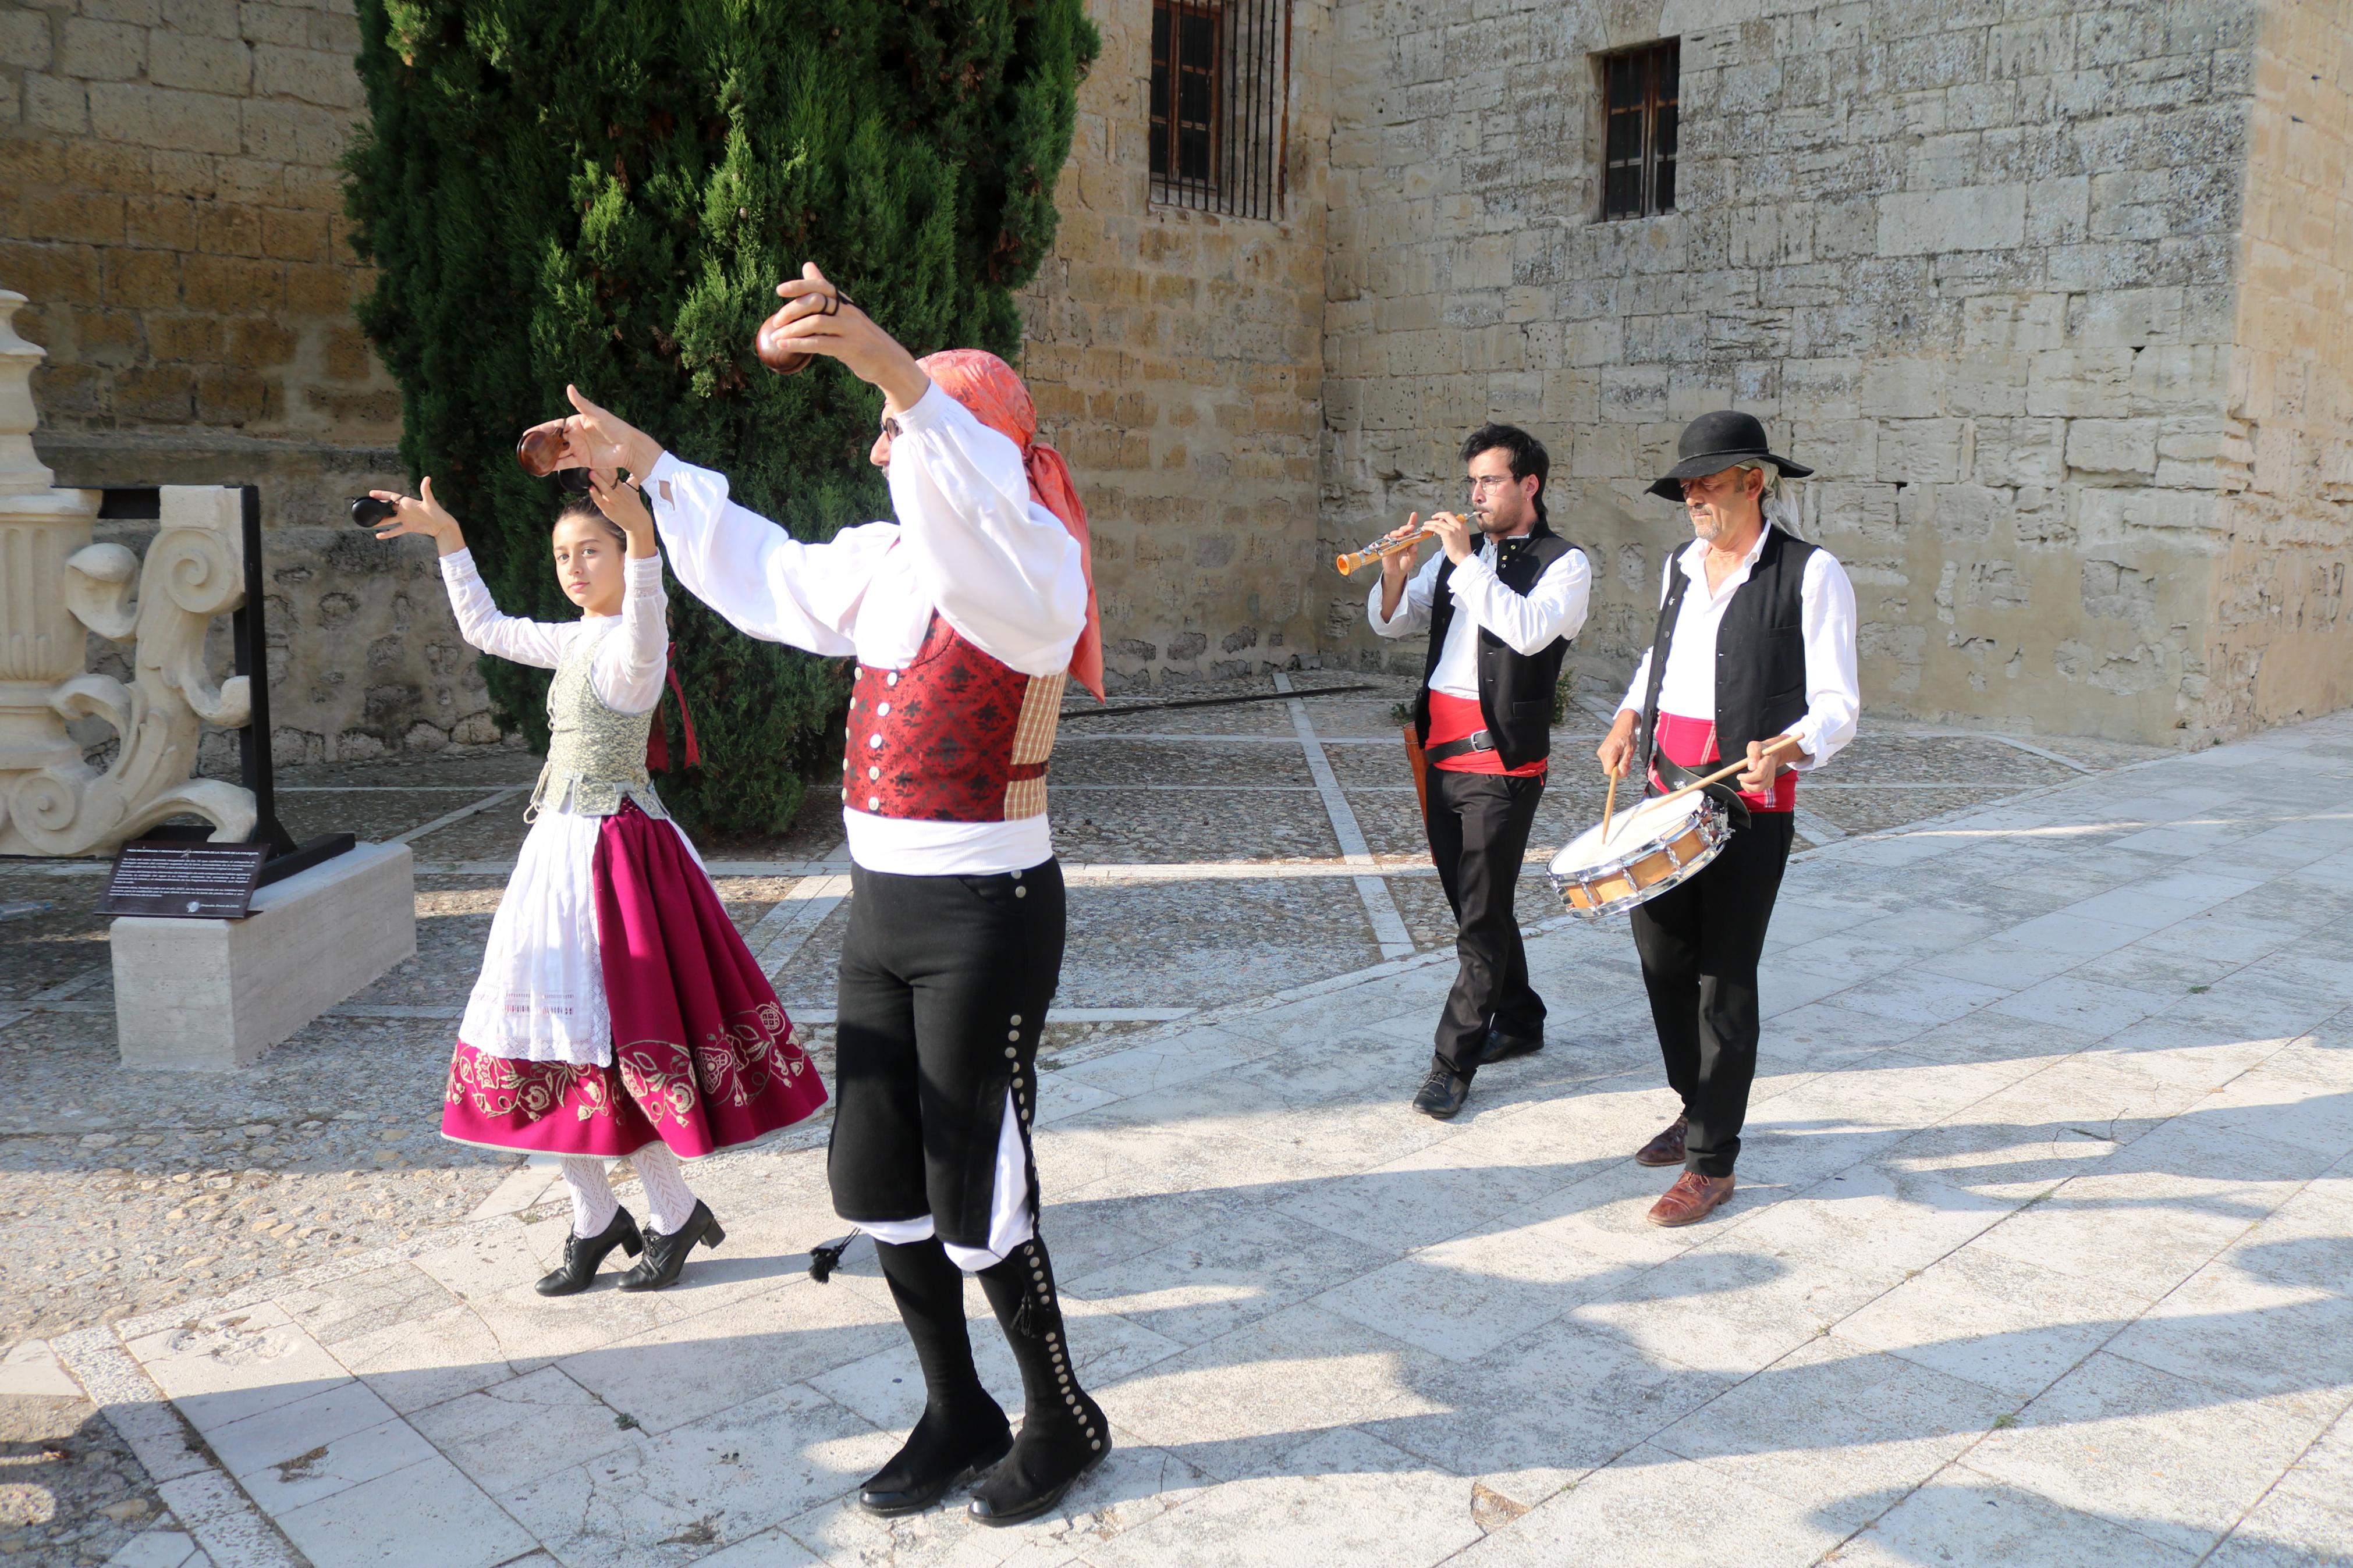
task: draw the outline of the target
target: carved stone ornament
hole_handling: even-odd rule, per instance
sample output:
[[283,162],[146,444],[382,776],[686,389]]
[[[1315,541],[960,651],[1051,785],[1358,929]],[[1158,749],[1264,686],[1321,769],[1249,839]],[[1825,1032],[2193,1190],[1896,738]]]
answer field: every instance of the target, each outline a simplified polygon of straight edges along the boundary
[[[249,716],[248,680],[240,676],[215,685],[203,658],[209,620],[244,602],[238,491],[214,488],[164,488],[161,523],[142,562],[124,545],[91,543],[98,492],[56,489],[29,440],[37,421],[28,381],[45,351],[17,335],[12,321],[26,297],[0,289],[0,855],[103,855],[175,815],[194,814],[213,822],[215,841],[244,841],[253,831],[257,809],[250,791],[221,781],[191,779],[203,722],[237,728]],[[132,683],[85,671],[86,629],[135,647]],[[103,719],[120,737],[119,752],[103,773],[87,763],[66,722],[83,716]]]

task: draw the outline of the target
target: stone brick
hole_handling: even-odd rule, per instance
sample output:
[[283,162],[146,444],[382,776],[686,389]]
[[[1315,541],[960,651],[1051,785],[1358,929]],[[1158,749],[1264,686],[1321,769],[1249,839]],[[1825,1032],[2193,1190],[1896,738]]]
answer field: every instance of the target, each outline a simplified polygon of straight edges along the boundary
[[176,366],[150,366],[131,368],[114,377],[111,387],[112,410],[118,419],[168,425],[189,424],[195,417],[195,377],[186,368]]
[[350,55],[264,45],[253,46],[254,89],[261,95],[288,98],[340,109],[355,108],[364,100]]
[[2153,475],[2156,465],[2157,422],[2150,419],[2116,420],[2078,419],[2070,422],[2064,452],[2070,470],[2103,476]]
[[71,145],[66,156],[65,182],[87,193],[110,193],[124,195],[148,195],[153,188],[150,153],[147,149],[110,142],[78,142]]
[[47,135],[0,136],[0,179],[12,188],[62,183],[66,179],[69,148],[78,145]]
[[118,247],[111,247],[100,252],[104,299],[108,304],[142,310],[174,308],[179,302],[178,256],[169,250]]
[[139,313],[132,310],[78,310],[71,313],[71,332],[78,359],[104,369],[117,369],[130,365],[144,356],[145,338]]
[[101,300],[100,252],[90,246],[71,244],[39,244],[14,238],[0,239],[0,284],[25,295],[37,304],[96,304]]
[[123,237],[123,199],[118,195],[69,189],[30,192],[16,203],[12,224],[24,237],[33,239],[119,244]]
[[216,426],[239,426],[262,420],[272,411],[273,397],[271,384],[262,377],[248,374],[223,371],[206,374],[198,380],[195,392],[195,417],[204,423]]
[[234,367],[249,370],[264,370],[281,366],[294,356],[297,342],[295,333],[271,318],[232,319],[227,322],[227,363]]
[[182,152],[237,153],[242,145],[238,100],[227,98],[147,86],[96,81],[90,87],[90,109],[100,133],[110,139]]
[[148,78],[158,85],[226,94],[243,94],[252,83],[252,57],[247,46],[233,37],[203,37],[158,30],[149,47]]
[[171,34],[234,41],[240,37],[237,0],[161,0],[161,20]]
[[24,112],[26,122],[34,128],[75,135],[87,133],[89,127],[88,87],[79,80],[30,71],[23,78]]
[[0,13],[0,66],[29,68],[37,71],[49,68],[52,54],[51,26],[48,15],[37,10],[23,9]]
[[271,207],[260,213],[262,252],[271,257],[302,262],[322,261],[328,258],[329,219],[325,213],[290,211]]
[[257,257],[263,255],[263,214],[248,206],[216,201],[195,204],[198,250],[210,255]]
[[129,81],[140,76],[145,64],[147,36],[143,28],[83,16],[64,18],[58,39],[58,71],[63,75],[91,81]]
[[150,313],[146,321],[151,352],[158,362],[215,362],[222,352],[223,329],[217,318],[207,315],[162,315]]
[[290,163],[327,166],[335,163],[345,144],[353,117],[347,112],[334,111],[303,103],[248,99],[242,101],[242,149],[252,155]]
[[2013,247],[2023,242],[2026,193],[2015,186],[1975,186],[1929,192],[1897,192],[1880,198],[1876,249],[1881,256]]
[[97,20],[121,23],[142,28],[152,28],[159,25],[162,19],[158,0],[79,0],[76,7],[81,15]]
[[353,300],[352,270],[335,266],[298,264],[286,267],[286,308],[296,315],[346,315]]
[[308,37],[308,8],[300,6],[274,5],[248,0],[238,7],[238,35],[250,43],[303,47]]
[[230,314],[282,309],[285,295],[284,268],[280,264],[242,258],[188,254],[183,258],[183,298],[188,309]]
[[132,245],[176,250],[190,250],[195,247],[197,229],[196,204],[179,196],[128,197],[124,204],[126,240]]

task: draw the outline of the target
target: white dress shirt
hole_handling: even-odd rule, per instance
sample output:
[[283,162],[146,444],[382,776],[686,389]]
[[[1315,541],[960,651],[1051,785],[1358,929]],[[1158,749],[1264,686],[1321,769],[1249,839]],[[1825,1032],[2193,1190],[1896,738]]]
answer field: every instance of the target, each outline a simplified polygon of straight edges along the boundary
[[[1854,738],[1860,704],[1857,671],[1857,610],[1853,588],[1841,563],[1827,551],[1817,547],[1808,559],[1800,586],[1802,636],[1806,659],[1808,711],[1789,728],[1806,756],[1791,765],[1801,771],[1820,766]],[[1659,603],[1663,606],[1675,570],[1692,579],[1679,606],[1660,697],[1660,711],[1712,722],[1715,720],[1716,640],[1725,613],[1737,589],[1748,581],[1763,549],[1767,530],[1762,531],[1743,562],[1715,587],[1710,587],[1706,569],[1707,543],[1696,540],[1668,560]],[[1647,692],[1651,656],[1646,649],[1619,710],[1641,713]]]
[[[921,647],[934,612],[979,649],[1027,676],[1064,672],[1085,620],[1086,589],[1079,545],[1060,521],[1031,499],[1019,448],[935,386],[900,414],[887,477],[897,521],[846,528],[829,542],[810,545],[731,500],[726,478],[663,454],[644,486],[673,570],[687,588],[746,634],[828,656],[853,656],[869,669],[903,669]],[[993,874],[1036,866],[1052,854],[1047,815],[1000,822],[941,822],[881,816],[844,805],[844,822],[852,859],[871,870],[904,875]]]
[[[1556,639],[1575,637],[1587,619],[1592,578],[1585,552],[1574,547],[1546,568],[1526,595],[1516,593],[1498,578],[1493,568],[1498,544],[1488,537],[1478,552],[1456,567],[1448,583],[1456,611],[1429,684],[1432,690],[1474,701],[1480,697],[1475,632],[1483,627],[1523,656],[1533,657]],[[1369,621],[1377,635],[1395,639],[1421,632],[1430,626],[1438,575],[1446,558],[1441,549],[1409,579],[1393,617],[1382,617],[1382,583],[1375,581],[1366,601]]]
[[649,712],[660,700],[667,666],[666,600],[659,557],[624,557],[624,605],[618,616],[585,616],[572,622],[543,623],[505,615],[498,610],[468,548],[440,557],[441,570],[460,635],[470,646],[495,657],[538,668],[555,668],[573,640],[586,634],[605,637],[590,661],[589,682],[598,700],[617,714]]

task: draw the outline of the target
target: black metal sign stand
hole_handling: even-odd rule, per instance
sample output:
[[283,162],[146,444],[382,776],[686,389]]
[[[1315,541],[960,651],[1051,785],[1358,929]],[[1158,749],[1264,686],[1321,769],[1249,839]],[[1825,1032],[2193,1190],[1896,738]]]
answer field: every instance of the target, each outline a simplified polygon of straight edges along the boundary
[[254,795],[257,814],[252,843],[268,843],[271,854],[260,870],[258,885],[267,885],[353,849],[355,837],[348,832],[323,835],[298,846],[275,812],[274,778],[266,637],[266,616],[259,487],[239,486],[245,580],[244,604],[233,616],[237,673],[248,677],[250,705],[250,721],[239,733],[242,784]]

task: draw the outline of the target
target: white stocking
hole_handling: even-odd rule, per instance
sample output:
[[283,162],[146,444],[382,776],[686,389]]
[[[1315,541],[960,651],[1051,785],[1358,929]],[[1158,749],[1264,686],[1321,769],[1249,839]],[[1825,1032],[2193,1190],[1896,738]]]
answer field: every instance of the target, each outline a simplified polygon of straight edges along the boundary
[[645,1191],[652,1229],[670,1236],[684,1227],[691,1215],[696,1199],[682,1176],[681,1161],[666,1145],[656,1142],[629,1156]]
[[618,1205],[609,1184],[604,1161],[596,1157],[563,1156],[560,1167],[573,1206],[575,1234],[586,1238],[600,1236],[611,1224]]

